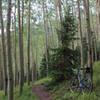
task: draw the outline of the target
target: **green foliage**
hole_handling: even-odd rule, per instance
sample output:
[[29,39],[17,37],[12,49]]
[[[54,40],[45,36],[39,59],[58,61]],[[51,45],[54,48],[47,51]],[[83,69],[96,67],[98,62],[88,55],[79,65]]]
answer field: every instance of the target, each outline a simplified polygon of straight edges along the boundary
[[[60,46],[57,48],[52,49],[52,54],[49,55],[48,65],[49,65],[48,67],[50,74],[52,77],[54,82],[60,82],[66,80],[70,80],[73,75],[74,75],[73,70],[74,67],[78,65],[78,63],[76,63],[78,58],[77,56],[78,56],[77,50],[74,50],[70,49],[70,43],[72,39],[72,38],[75,34],[77,30],[77,25],[74,18],[70,12],[63,20],[61,24],[61,29],[59,30],[58,31],[60,37],[59,40]],[[41,65],[41,71],[39,72],[43,73],[41,74],[45,76],[46,68],[47,67],[46,64],[46,60],[45,56],[42,60]]]
[[[87,44],[86,37],[83,37],[83,47],[84,59],[84,64],[87,64]],[[81,49],[80,46],[76,48],[76,49],[78,56],[78,62],[76,62],[80,65],[81,65],[81,61],[80,57],[81,55],[81,51],[80,53]]]
[[95,86],[98,87],[99,87],[100,83],[100,76],[99,76],[100,74],[99,70],[100,72],[100,62],[96,62],[96,64],[95,62],[93,66],[94,72],[94,76],[93,77]]
[[[49,73],[50,74],[51,69],[50,68],[50,67],[47,68],[46,53],[45,55],[44,53],[40,66],[40,78],[46,77]],[[47,55],[48,63],[50,59],[49,51],[47,51]],[[49,67],[49,63],[48,64]]]
[[97,42],[97,57],[99,61],[100,59],[100,55],[99,57],[100,53],[100,42]]
[[[100,72],[99,74],[100,66],[100,62],[96,62],[93,64],[94,76],[93,74],[94,86],[94,91],[90,93],[84,93],[84,95],[82,95],[82,94],[78,92],[74,92],[72,93],[68,90],[69,86],[69,82],[67,81],[65,81],[57,85],[52,85],[52,83],[50,87],[50,83],[52,82],[52,78],[50,77],[46,77],[35,82],[34,84],[41,84],[45,85],[47,89],[50,88],[49,90],[53,98],[53,100],[99,100],[100,98],[100,87],[99,89],[100,85],[99,87],[100,83],[100,76],[99,78]],[[1,99],[0,97],[0,100],[7,100],[5,99]],[[47,84],[49,84],[49,88],[48,85]],[[0,95],[1,97],[1,92]]]
[[76,67],[80,67],[81,65],[81,58],[80,60],[81,55],[80,48],[81,47],[77,46],[75,51],[74,52],[74,60]]
[[50,65],[51,69],[51,74],[53,78],[54,81],[59,82],[60,82],[64,80],[69,80],[73,75],[73,65],[72,60],[73,62],[73,56],[74,52],[70,49],[68,48],[63,47],[56,49],[56,51],[54,53],[54,55],[53,53],[50,60],[51,66]]
[[69,46],[71,41],[73,37],[77,31],[77,25],[76,21],[74,17],[70,12],[69,10],[69,13],[66,15],[61,24],[61,29],[59,30],[58,28],[58,32],[60,36],[60,41],[62,45],[68,47]]
[[[14,91],[14,100],[34,100],[32,99],[37,100],[39,99],[34,95],[34,93],[32,91],[33,85],[31,86],[30,87],[25,84],[23,89],[23,93],[22,96],[19,96],[19,87],[17,86]],[[8,100],[8,97],[6,96],[4,96],[2,91],[0,91],[0,100]]]
[[47,77],[43,78],[35,82],[34,84],[45,84],[51,81],[53,79],[50,77]]
[[[94,86],[94,91],[90,93],[84,93],[84,95],[82,95],[82,94],[78,92],[74,92],[72,93],[68,90],[69,86],[69,85],[68,81],[65,81],[57,85],[53,86],[52,91],[50,88],[50,91],[54,100],[100,100],[100,87],[99,89],[100,85],[99,87],[100,83],[100,76],[99,78],[100,72],[99,73],[100,67],[100,62],[96,62],[93,64],[94,76],[93,74]],[[37,82],[35,83],[40,84],[48,84],[52,81],[51,77],[50,80],[47,76],[46,78],[44,78],[40,80]],[[52,88],[52,85],[51,86]],[[48,87],[47,88],[48,90]]]
[[40,67],[40,78],[46,77],[47,75],[47,71],[46,60],[46,56],[44,55],[41,62]]
[[[100,68],[99,65],[100,67],[100,62],[96,62],[96,64],[95,62],[93,66],[94,70],[93,68],[94,72],[93,78],[94,82],[94,91],[90,93],[86,93],[83,95],[76,92],[71,93],[65,88],[68,88],[68,83],[66,82],[62,82],[64,83],[60,84],[59,88],[54,87],[56,88],[55,92],[53,89],[52,92],[54,94],[54,98],[56,98],[56,100],[77,100],[75,99],[80,100],[100,100],[100,90],[99,86],[100,82],[100,76],[99,78],[100,73],[99,72]],[[63,92],[64,90],[64,94]]]
[[87,44],[86,37],[83,38],[83,43],[84,55],[84,64],[87,64]]
[[68,15],[66,15],[61,24],[61,30],[59,30],[59,34],[60,36],[59,40],[61,44],[59,45],[61,46],[54,50],[54,51],[52,55],[50,60],[51,66],[51,74],[53,78],[54,81],[59,82],[66,80],[70,80],[74,74],[73,72],[73,68],[76,66],[77,58],[76,51],[73,50],[69,48],[71,40],[72,40],[72,38],[75,34],[77,30],[77,26],[75,25],[77,25],[73,16],[71,15],[73,14],[68,13]]

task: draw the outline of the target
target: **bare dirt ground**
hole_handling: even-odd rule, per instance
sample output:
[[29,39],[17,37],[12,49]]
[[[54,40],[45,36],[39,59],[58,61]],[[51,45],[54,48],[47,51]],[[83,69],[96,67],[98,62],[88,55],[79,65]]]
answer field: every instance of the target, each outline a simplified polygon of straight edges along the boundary
[[33,91],[35,95],[40,99],[38,100],[53,100],[50,94],[51,93],[48,93],[43,85],[36,85],[33,87]]

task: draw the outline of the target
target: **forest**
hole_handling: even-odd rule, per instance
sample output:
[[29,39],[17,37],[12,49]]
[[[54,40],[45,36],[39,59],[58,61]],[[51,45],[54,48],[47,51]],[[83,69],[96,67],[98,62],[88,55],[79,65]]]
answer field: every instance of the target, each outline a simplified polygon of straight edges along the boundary
[[0,100],[100,100],[100,41],[100,0],[0,0]]

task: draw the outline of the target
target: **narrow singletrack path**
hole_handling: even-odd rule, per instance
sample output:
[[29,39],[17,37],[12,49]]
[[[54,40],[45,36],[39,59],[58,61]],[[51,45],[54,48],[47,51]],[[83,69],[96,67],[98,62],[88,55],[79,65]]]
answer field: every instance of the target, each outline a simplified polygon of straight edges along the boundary
[[50,94],[48,93],[43,85],[36,85],[33,87],[33,91],[35,95],[40,99],[38,100],[53,100]]

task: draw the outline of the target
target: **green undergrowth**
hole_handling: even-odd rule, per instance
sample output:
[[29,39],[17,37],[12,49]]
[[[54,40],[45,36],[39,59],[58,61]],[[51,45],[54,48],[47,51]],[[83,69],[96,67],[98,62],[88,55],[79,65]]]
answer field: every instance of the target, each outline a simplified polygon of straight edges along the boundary
[[53,95],[55,100],[100,100],[100,62],[96,62],[96,64],[95,62],[93,66],[94,72],[94,77],[93,75],[94,83],[94,91],[91,93],[86,93],[83,95],[80,93],[74,92],[76,93],[70,93],[68,90],[68,83],[66,82],[64,82],[58,86],[57,86],[51,91]]
[[41,84],[45,85],[47,83],[51,82],[52,78],[50,77],[47,77],[43,78],[35,82],[34,84]]
[[[33,85],[32,83],[30,86],[27,86],[27,84],[25,84],[23,90],[22,96],[19,96],[19,87],[17,86],[14,91],[14,100],[38,100],[38,99],[34,94],[32,91]],[[3,91],[0,91],[0,100],[8,100],[8,99],[7,95],[6,98],[3,94]]]
[[72,93],[68,90],[69,86],[67,81],[65,81],[59,84],[54,85],[50,83],[52,82],[51,81],[52,79],[48,77],[41,79],[34,84],[44,84],[47,88],[49,91],[50,93],[51,91],[52,96],[54,99],[55,100],[100,100],[100,62],[96,62],[96,64],[95,62],[93,66],[94,72],[94,77],[93,75],[94,83],[94,91],[91,93],[84,93],[84,95],[82,95],[82,94],[78,92],[79,93],[75,92]]

